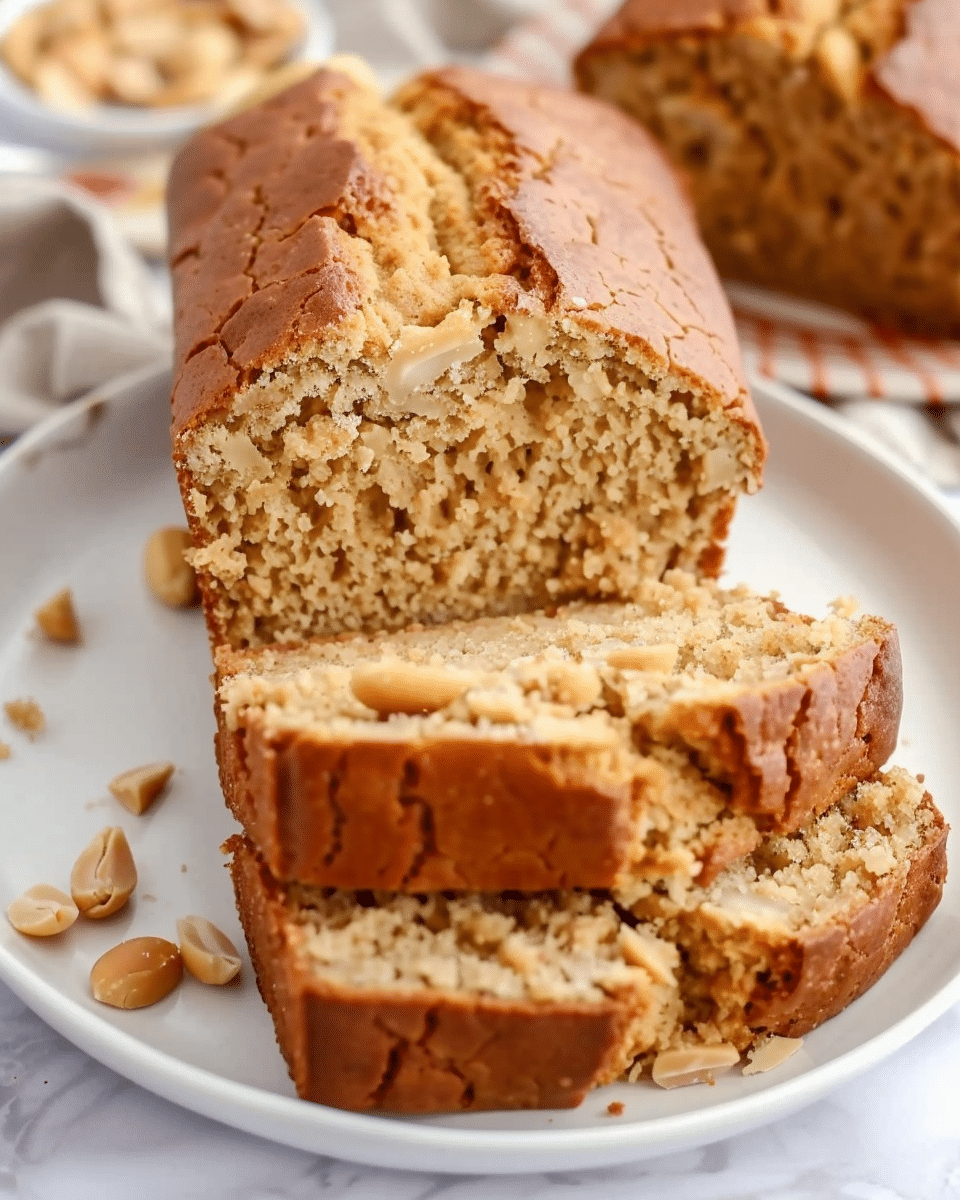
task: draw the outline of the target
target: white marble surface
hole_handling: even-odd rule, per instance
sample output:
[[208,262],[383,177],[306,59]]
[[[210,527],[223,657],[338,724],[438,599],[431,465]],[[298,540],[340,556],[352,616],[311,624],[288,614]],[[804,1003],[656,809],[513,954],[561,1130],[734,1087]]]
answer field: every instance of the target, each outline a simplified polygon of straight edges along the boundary
[[706,1148],[633,1165],[588,1172],[494,1177],[445,1176],[362,1167],[277,1146],[190,1114],[138,1088],[86,1057],[35,1017],[0,984],[0,1195],[35,1200],[286,1200],[429,1200],[646,1200],[824,1200],[838,1196],[855,1200],[954,1200],[960,1196],[960,1010],[952,1010],[900,1053],[827,1099],[784,1121]]
[[[457,1177],[366,1168],[277,1146],[193,1115],[135,1086],[88,1058],[40,1021],[0,983],[0,1196],[49,1200],[187,1200],[192,1197],[267,1200],[345,1197],[351,1200],[529,1200],[741,1200],[824,1200],[835,1197],[870,1200],[960,1200],[960,1006],[949,1012],[906,1048],[829,1098],[765,1128],[698,1150],[601,1171],[521,1176]],[[960,520],[960,495],[949,503]]]

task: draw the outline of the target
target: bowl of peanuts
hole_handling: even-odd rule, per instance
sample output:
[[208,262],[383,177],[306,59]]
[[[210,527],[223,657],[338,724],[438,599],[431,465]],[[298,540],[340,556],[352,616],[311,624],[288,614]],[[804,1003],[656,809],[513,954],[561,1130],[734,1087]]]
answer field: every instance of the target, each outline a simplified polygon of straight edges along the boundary
[[325,60],[332,52],[333,27],[323,0],[4,0],[0,7],[0,137],[5,123],[17,139],[79,154],[144,150],[175,144],[193,129],[244,102],[245,97],[304,73],[304,64]]

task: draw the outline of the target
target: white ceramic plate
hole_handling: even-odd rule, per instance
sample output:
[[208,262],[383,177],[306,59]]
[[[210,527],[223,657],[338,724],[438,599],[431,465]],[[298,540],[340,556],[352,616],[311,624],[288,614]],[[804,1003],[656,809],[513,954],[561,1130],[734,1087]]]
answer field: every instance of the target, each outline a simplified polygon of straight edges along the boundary
[[[241,941],[219,845],[232,828],[219,794],[213,754],[208,650],[200,613],[164,610],[146,594],[140,567],[144,538],[161,524],[183,522],[168,452],[167,378],[153,375],[63,412],[0,457],[0,700],[34,696],[46,712],[49,730],[34,742],[0,725],[14,755],[0,766],[0,905],[39,880],[65,886],[76,854],[106,823],[124,826],[141,869],[141,886],[129,909],[104,923],[78,922],[61,940],[30,942],[0,920],[0,975],[32,1009],[78,1046],[127,1077],[188,1108],[284,1143],[369,1164],[453,1172],[537,1171],[614,1164],[718,1139],[785,1115],[828,1091],[905,1043],[960,996],[960,928],[956,882],[949,883],[942,906],[911,948],[868,995],[807,1039],[801,1052],[775,1073],[751,1078],[727,1076],[715,1086],[664,1092],[650,1085],[618,1085],[593,1094],[575,1111],[402,1119],[357,1115],[302,1103],[294,1097],[248,967],[240,987],[213,990],[188,979],[174,995],[151,1009],[127,1013],[99,1006],[88,996],[88,969],[103,950],[125,937],[146,934],[174,937],[177,915],[203,913]],[[789,604],[818,612],[838,593],[851,593],[901,627],[907,702],[899,762],[926,773],[930,788],[955,825],[960,818],[960,619],[960,532],[934,498],[900,469],[874,456],[823,408],[760,385],[756,395],[772,447],[766,489],[741,507],[730,552],[729,574],[762,588],[779,588]],[[170,791],[146,817],[132,817],[108,796],[106,782],[121,769],[161,757],[179,764]],[[76,648],[45,645],[29,635],[34,609],[64,585],[72,586],[83,626],[84,644]],[[605,1115],[614,1098],[625,1104],[622,1117]]]

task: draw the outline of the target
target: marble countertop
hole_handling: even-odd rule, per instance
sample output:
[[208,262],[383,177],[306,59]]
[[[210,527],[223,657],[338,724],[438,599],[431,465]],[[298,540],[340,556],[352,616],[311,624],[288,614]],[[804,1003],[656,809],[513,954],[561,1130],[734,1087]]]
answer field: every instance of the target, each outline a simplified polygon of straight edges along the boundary
[[0,1197],[36,1200],[298,1200],[489,1200],[659,1200],[668,1193],[671,1200],[818,1200],[839,1197],[855,1200],[954,1200],[960,1196],[960,1009],[952,1010],[896,1055],[823,1101],[772,1125],[701,1149],[616,1168],[568,1173],[482,1177],[399,1172],[355,1165],[278,1146],[196,1116],[150,1094],[99,1065],[47,1027],[0,984]]

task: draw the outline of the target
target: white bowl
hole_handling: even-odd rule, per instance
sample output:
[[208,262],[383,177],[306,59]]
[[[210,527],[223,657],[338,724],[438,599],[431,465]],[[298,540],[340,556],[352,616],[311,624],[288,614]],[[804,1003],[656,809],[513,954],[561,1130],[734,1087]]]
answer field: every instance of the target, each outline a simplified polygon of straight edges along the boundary
[[[81,111],[61,111],[47,105],[0,61],[0,140],[47,147],[72,156],[143,152],[174,145],[199,126],[215,118],[218,110],[214,104],[158,110],[103,104]],[[294,60],[321,61],[331,55],[333,46],[333,24],[324,0],[294,0],[307,22],[305,36],[293,55]],[[22,14],[46,0],[3,0],[0,4],[0,38]]]

